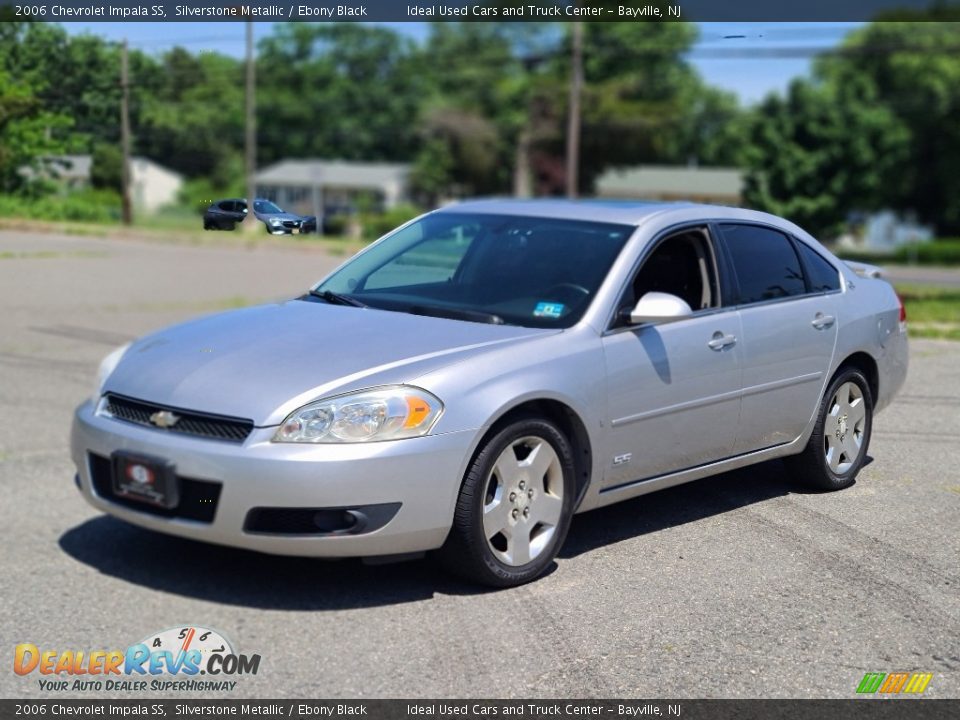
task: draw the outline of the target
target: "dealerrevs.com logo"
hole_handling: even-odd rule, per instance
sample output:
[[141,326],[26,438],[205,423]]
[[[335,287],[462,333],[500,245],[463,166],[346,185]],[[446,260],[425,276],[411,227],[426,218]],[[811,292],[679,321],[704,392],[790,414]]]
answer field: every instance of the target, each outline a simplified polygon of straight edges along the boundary
[[261,658],[260,654],[246,655],[236,653],[228,640],[220,632],[199,626],[185,626],[154,633],[122,650],[62,650],[41,648],[32,643],[17,644],[14,654],[14,672],[22,677],[36,676],[40,690],[55,692],[100,691],[142,692],[151,691],[232,691],[239,681],[227,678],[258,674]]

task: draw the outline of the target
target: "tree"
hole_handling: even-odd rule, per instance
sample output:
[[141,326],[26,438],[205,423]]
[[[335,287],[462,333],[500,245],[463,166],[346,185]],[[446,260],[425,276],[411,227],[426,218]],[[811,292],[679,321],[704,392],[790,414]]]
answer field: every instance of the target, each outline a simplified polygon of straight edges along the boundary
[[872,101],[869,86],[848,85],[842,88],[797,79],[789,87],[786,97],[770,94],[758,108],[749,131],[745,199],[753,206],[791,219],[815,235],[828,236],[837,233],[852,210],[869,211],[884,207],[884,183],[902,163],[908,134],[896,117]]
[[353,23],[313,24],[277,24],[274,34],[260,42],[258,63],[259,106],[270,110],[261,114],[259,122],[262,158],[265,162],[287,157],[320,157],[362,160],[410,160],[417,145],[416,123],[423,96],[420,78],[413,68],[413,42],[386,28]]
[[64,146],[57,136],[70,126],[70,119],[64,115],[46,110],[25,83],[14,81],[6,71],[0,68],[0,191],[11,192],[27,189],[30,183],[30,176],[22,172],[23,168],[40,169],[44,156],[63,152]]
[[750,114],[742,109],[735,95],[706,85],[698,78],[682,88],[678,103],[681,110],[674,130],[667,134],[666,160],[675,163],[692,163],[696,165],[742,167],[745,162],[745,155]]
[[119,77],[119,58],[117,49],[99,37],[84,35],[71,37],[59,26],[46,23],[19,23],[9,30],[9,41],[0,55],[0,63],[11,75],[29,86],[40,103],[48,109],[64,114],[72,119],[69,129],[61,129],[61,138],[77,152],[90,152],[96,141],[110,142],[118,139]]
[[502,175],[497,152],[490,150],[499,146],[498,130],[490,121],[478,114],[456,108],[436,108],[421,122],[422,146],[415,159],[411,180],[415,190],[429,205],[452,195],[465,196],[495,193],[501,190]]
[[[670,137],[684,111],[680,99],[684,89],[697,78],[691,68],[680,58],[696,37],[695,27],[687,23],[659,22],[595,22],[584,24],[584,79],[580,183],[582,191],[589,192],[596,178],[607,168],[661,160],[668,156],[671,143]],[[557,71],[565,86],[569,76],[570,36],[568,32],[564,37],[563,51],[557,58]],[[566,93],[560,93],[556,96],[557,116],[562,119],[568,113]],[[556,153],[562,154],[566,139],[559,133]]]
[[[916,212],[920,220],[933,224],[943,233],[960,234],[960,175],[955,171],[960,164],[960,44],[960,22],[877,22],[852,33],[839,52],[826,56],[816,65],[817,76],[838,90],[852,85],[863,90],[877,111],[894,116],[907,132],[907,151],[885,176],[883,199],[887,205],[896,209]],[[942,19],[935,7],[928,19]]]
[[121,149],[115,144],[98,143],[94,148],[92,155],[90,183],[93,187],[113,190],[117,192],[122,192],[122,166],[123,158]]
[[[563,192],[570,53],[569,25],[545,23],[436,23],[421,53],[421,62],[432,98],[428,108],[440,107],[447,113],[485,117],[497,135],[475,139],[474,144],[485,146],[487,156],[496,159],[495,177],[478,177],[457,162],[451,164],[451,182],[466,188],[487,186],[493,180],[500,193],[519,186],[529,163],[538,195]],[[738,156],[741,133],[726,130],[727,120],[739,119],[739,110],[731,96],[706,89],[695,72],[681,57],[695,39],[695,27],[685,23],[584,23],[584,75],[580,185],[588,193],[596,177],[608,167],[648,162],[685,162],[693,155],[705,164],[728,163]],[[434,141],[423,151],[435,158],[439,151]],[[423,115],[429,125],[434,109]]]
[[139,99],[140,115],[134,131],[139,151],[154,158],[192,178],[200,177],[207,178],[215,188],[230,185],[237,170],[244,140],[243,69],[237,60],[216,53],[206,52],[194,55],[182,48],[174,48],[162,56],[158,70],[160,81],[153,91]]
[[555,48],[556,35],[543,23],[499,23],[441,22],[433,24],[427,41],[416,55],[416,67],[424,82],[424,99],[419,120],[423,142],[415,162],[415,178],[422,189],[430,187],[429,198],[508,192],[527,171],[529,147],[538,131],[534,101],[547,64]]

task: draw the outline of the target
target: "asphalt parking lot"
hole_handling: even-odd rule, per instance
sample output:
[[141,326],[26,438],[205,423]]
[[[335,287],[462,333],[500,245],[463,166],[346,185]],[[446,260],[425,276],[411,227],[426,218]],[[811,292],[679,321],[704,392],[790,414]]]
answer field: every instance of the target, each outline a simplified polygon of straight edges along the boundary
[[532,585],[494,593],[463,586],[424,561],[388,566],[271,557],[156,535],[101,515],[82,502],[75,489],[67,439],[72,409],[92,392],[97,362],[113,347],[154,328],[195,315],[297,294],[341,260],[313,250],[196,247],[0,232],[0,547],[0,647],[6,655],[0,675],[0,697],[43,696],[35,677],[19,678],[9,669],[14,644],[25,642],[58,649],[119,649],[163,628],[193,623],[221,629],[241,652],[262,655],[260,674],[241,679],[231,697],[851,697],[864,672],[933,672],[926,696],[960,698],[960,342],[913,341],[910,376],[899,400],[876,420],[870,462],[853,488],[834,494],[810,493],[786,478],[779,461],[749,468],[578,516],[553,573]]

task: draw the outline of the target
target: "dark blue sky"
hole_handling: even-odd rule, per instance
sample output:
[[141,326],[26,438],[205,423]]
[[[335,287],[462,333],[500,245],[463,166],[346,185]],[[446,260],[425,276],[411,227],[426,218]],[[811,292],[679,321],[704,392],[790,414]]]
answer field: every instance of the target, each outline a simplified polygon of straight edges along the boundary
[[[800,57],[749,57],[749,51],[794,48],[829,48],[835,46],[857,23],[699,23],[700,39],[688,58],[709,83],[733,91],[746,103],[755,102],[769,92],[784,89],[792,77],[809,73],[810,59]],[[64,24],[68,31],[76,33],[87,32],[118,40],[126,37],[132,46],[150,53],[160,53],[175,45],[181,45],[195,51],[206,49],[241,57],[244,50],[244,23],[90,23],[78,22]],[[382,23],[420,40],[426,35],[427,27],[425,23]],[[710,54],[717,49],[743,49],[745,57],[717,57]],[[258,38],[270,33],[272,23],[256,23],[255,33]]]

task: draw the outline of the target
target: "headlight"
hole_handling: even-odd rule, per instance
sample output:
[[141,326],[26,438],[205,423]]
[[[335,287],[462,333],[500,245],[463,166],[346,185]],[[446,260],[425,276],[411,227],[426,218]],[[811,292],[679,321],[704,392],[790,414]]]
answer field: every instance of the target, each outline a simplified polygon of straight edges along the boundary
[[443,405],[435,396],[419,388],[408,386],[393,386],[352,393],[313,402],[290,414],[276,432],[273,442],[324,443],[349,443],[391,440],[421,436],[429,432],[442,411]]
[[109,377],[117,366],[130,345],[130,342],[109,353],[101,362],[98,370],[95,390],[93,396],[94,404],[98,401],[102,393],[103,387]]
[[282,225],[282,221],[278,218],[271,218],[269,221],[270,225],[275,226],[273,227],[278,227]]

